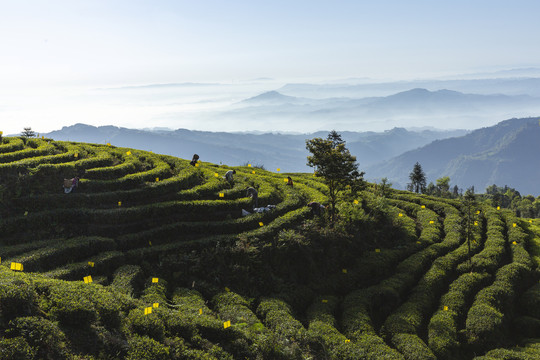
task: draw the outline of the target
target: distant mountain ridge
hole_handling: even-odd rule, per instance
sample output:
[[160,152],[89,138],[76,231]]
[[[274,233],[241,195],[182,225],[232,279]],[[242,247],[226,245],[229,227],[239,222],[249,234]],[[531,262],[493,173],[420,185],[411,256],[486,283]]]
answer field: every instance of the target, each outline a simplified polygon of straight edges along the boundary
[[435,141],[418,149],[412,150],[382,163],[365,167],[368,178],[388,177],[391,181],[403,187],[409,182],[408,176],[416,161],[420,163],[428,178],[428,182],[444,176],[449,176],[452,184],[464,188],[475,186],[478,192],[483,192],[487,186],[494,184],[501,186],[508,185],[517,189],[523,194],[540,195],[540,127],[539,118],[523,118],[503,121],[494,126],[476,130],[464,136]]
[[[306,164],[307,151],[305,147],[305,140],[317,137],[326,137],[328,132],[319,132],[299,135],[267,133],[257,134],[193,131],[182,129],[171,131],[147,131],[109,126],[96,127],[83,124],[76,124],[44,135],[54,139],[105,144],[109,142],[114,145],[141,149],[190,159],[195,152],[203,159],[218,164],[241,165],[247,162],[263,165],[270,170],[278,168],[288,172],[302,172],[313,171]],[[341,132],[352,154],[356,156],[361,167],[384,160],[439,139],[466,134],[466,130],[442,131],[427,130],[419,131],[409,131],[400,127],[383,132]]]
[[[208,119],[214,121],[242,121],[249,128],[253,128],[255,123],[266,127],[274,124],[277,129],[298,125],[298,131],[305,127],[306,120],[311,128],[323,127],[331,120],[339,128],[354,130],[370,128],[384,124],[386,128],[399,127],[406,123],[412,126],[451,124],[451,128],[476,128],[492,124],[492,118],[507,118],[511,116],[528,116],[540,113],[540,99],[529,95],[482,94],[466,93],[447,89],[431,90],[418,87],[395,93],[387,96],[369,97],[299,97],[277,91],[269,91],[236,103],[235,108],[217,112]],[[334,94],[332,85],[324,88],[330,94]]]

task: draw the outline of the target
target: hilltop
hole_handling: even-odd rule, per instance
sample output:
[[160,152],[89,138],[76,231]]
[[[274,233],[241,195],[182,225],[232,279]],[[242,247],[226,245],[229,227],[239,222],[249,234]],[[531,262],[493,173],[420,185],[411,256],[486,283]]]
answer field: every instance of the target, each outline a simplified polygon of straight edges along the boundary
[[[313,137],[326,136],[326,132],[318,132],[310,134],[292,134],[266,133],[260,134],[198,131],[179,129],[171,131],[148,131],[110,126],[97,127],[84,124],[75,124],[43,135],[57,140],[86,142],[103,144],[113,143],[119,146],[134,148],[185,158],[190,158],[195,151],[206,161],[217,164],[242,165],[248,162],[261,165],[268,169],[280,168],[284,171],[293,172],[311,171],[306,165],[307,151],[305,147],[305,140]],[[365,166],[387,160],[404,152],[428,144],[434,140],[463,135],[468,132],[464,130],[433,130],[411,131],[401,128],[396,128],[383,132],[344,132],[343,136],[353,154],[361,165]]]
[[[311,201],[326,203],[326,185],[312,174],[271,172],[252,166],[229,167],[201,161],[192,167],[186,159],[111,145],[3,137],[0,147],[0,359],[376,359],[468,359],[485,360],[504,357],[527,359],[538,358],[540,319],[539,308],[540,223],[517,218],[513,213],[477,202],[472,209],[474,218],[468,223],[462,201],[419,195],[368,184],[357,192],[348,189],[341,194],[339,222],[331,227],[325,216],[314,216],[306,205]],[[272,211],[242,216],[242,209],[252,210],[252,200],[245,195],[247,186],[259,188],[258,206],[277,205]],[[75,193],[63,194],[63,178],[82,177]],[[230,169],[237,170],[232,185],[222,177]],[[287,175],[293,179],[294,187],[286,185]],[[467,243],[465,235],[469,226],[472,234]]]
[[404,153],[385,162],[366,167],[366,171],[370,178],[387,177],[392,181],[403,186],[409,182],[408,176],[417,161],[421,164],[429,180],[434,182],[438,177],[449,176],[453,183],[463,188],[474,186],[478,191],[482,191],[488,186],[494,184],[501,185],[510,185],[525,194],[538,195],[540,191],[537,180],[540,176],[540,161],[538,155],[540,151],[540,127],[538,118],[507,119],[494,126],[476,130],[466,135],[447,139],[438,140],[419,148]]

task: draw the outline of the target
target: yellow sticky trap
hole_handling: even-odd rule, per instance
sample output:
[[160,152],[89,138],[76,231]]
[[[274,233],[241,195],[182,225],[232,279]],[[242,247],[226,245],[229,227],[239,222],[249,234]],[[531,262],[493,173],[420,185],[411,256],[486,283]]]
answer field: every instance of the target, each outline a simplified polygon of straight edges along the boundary
[[434,221],[432,220],[428,223],[433,224],[434,224]]
[[89,275],[83,278],[84,282],[84,283],[89,284],[87,283],[92,283],[92,277]]
[[280,168],[277,168],[277,172],[281,171],[280,170]]
[[399,217],[403,217],[403,214],[401,213],[398,214]]
[[74,156],[76,158],[78,158],[79,154],[78,156],[78,153],[75,153]]
[[131,151],[127,151],[126,154],[126,155],[130,156],[132,154]]
[[322,303],[328,303],[328,300],[326,299],[322,299]]
[[342,273],[347,274],[347,269],[342,269]]
[[421,205],[421,208],[424,209],[425,209],[425,205]]
[[0,131],[0,136],[3,135],[3,131]]
[[444,311],[448,311],[448,306],[444,306],[443,309]]
[[25,211],[24,214],[24,216],[27,216],[28,215],[28,211]]
[[224,197],[224,193],[219,193],[219,197],[222,198]]
[[252,171],[252,174],[255,174],[255,171]]
[[264,225],[263,222],[259,222],[259,226],[263,227],[262,226]]
[[144,315],[148,315],[152,313],[152,307],[146,307],[144,310]]
[[345,339],[345,343],[350,343],[350,339]]
[[117,203],[120,208],[122,206],[122,202],[121,201],[117,201],[119,202]]
[[517,242],[515,241],[512,242],[513,245],[517,245]]
[[231,322],[229,321],[227,321],[223,323],[224,329],[225,329],[231,326]]
[[158,283],[159,279],[155,277],[152,278],[152,283]]
[[474,225],[477,226],[478,226],[478,221],[474,221]]
[[23,267],[22,263],[20,263],[12,262],[10,266],[10,269],[13,270],[19,271],[23,271]]
[[199,315],[202,315],[203,311],[201,307],[199,310]]
[[249,164],[246,166],[250,167],[253,165]]
[[159,303],[153,303],[152,307],[154,308],[158,308],[159,307]]
[[353,203],[357,205],[358,203],[359,205],[359,201],[358,200],[354,200]]
[[157,182],[161,181],[160,180],[159,177],[156,177],[155,180]]
[[497,210],[500,210],[500,206],[497,206]]
[[214,173],[215,178],[216,177],[219,177],[219,174],[218,173]]
[[381,250],[379,249],[375,249],[376,254],[377,253],[380,253]]
[[95,263],[94,265],[94,262],[90,262],[89,260],[88,264],[90,267],[94,267]]
[[516,227],[518,225],[515,223],[513,223],[513,227]]
[[227,287],[224,288],[226,292],[230,292],[230,289]]

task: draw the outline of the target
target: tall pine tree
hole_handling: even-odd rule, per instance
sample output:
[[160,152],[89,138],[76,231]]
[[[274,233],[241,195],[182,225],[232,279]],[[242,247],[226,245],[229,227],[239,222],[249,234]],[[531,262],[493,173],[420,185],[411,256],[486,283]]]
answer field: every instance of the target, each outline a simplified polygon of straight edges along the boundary
[[411,182],[408,187],[410,191],[413,191],[417,193],[423,193],[426,187],[426,178],[425,174],[422,169],[421,165],[417,162],[416,163],[413,168],[413,171],[410,173],[409,178]]

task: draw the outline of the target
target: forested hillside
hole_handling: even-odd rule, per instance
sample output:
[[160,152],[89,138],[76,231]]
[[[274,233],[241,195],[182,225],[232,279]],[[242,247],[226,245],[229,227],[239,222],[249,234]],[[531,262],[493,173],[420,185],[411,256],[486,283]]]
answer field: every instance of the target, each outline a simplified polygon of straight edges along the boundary
[[[536,359],[540,357],[540,272],[540,221],[517,218],[513,213],[476,202],[466,207],[461,200],[440,199],[368,184],[357,193],[350,189],[340,193],[338,222],[331,224],[325,214],[313,214],[307,204],[314,201],[327,204],[327,185],[312,174],[282,174],[280,170],[267,171],[251,166],[230,168],[200,161],[194,167],[186,160],[133,149],[104,145],[12,137],[2,139],[0,150],[0,359],[477,359]],[[242,209],[251,211],[254,202],[245,194],[248,187],[258,188],[258,206],[275,205],[275,210],[242,216]],[[79,186],[67,194],[61,189],[65,179],[80,176]],[[222,178],[229,169],[237,170],[232,184]],[[294,186],[287,185],[287,175],[293,179]]]
[[388,177],[390,181],[405,187],[409,180],[408,176],[415,162],[420,162],[430,181],[445,176],[449,176],[453,183],[464,189],[473,186],[480,192],[485,190],[489,186],[495,184],[501,186],[507,185],[516,188],[523,194],[540,195],[537,180],[540,176],[540,140],[540,129],[539,118],[508,119],[492,127],[482,128],[463,136],[435,141],[423,147],[406,152],[385,162],[367,167],[366,172],[370,178]]

